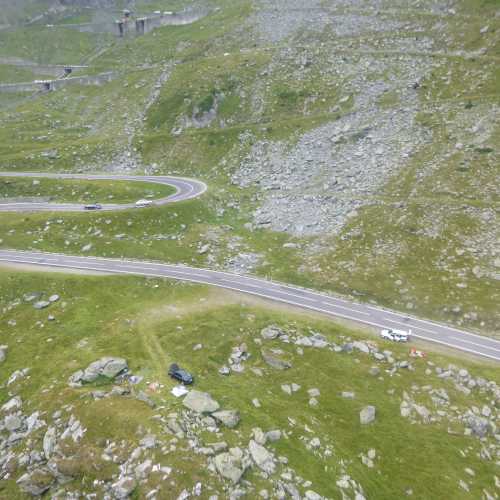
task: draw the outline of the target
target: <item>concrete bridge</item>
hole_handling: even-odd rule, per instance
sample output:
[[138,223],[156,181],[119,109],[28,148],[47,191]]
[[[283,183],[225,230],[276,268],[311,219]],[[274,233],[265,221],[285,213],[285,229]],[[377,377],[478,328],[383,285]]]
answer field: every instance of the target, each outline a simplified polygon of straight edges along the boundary
[[0,57],[0,64],[25,68],[31,70],[33,73],[42,75],[65,76],[71,74],[75,71],[88,68],[88,66],[82,65],[76,65],[70,64],[64,65],[44,64],[13,57]]
[[179,12],[168,12],[156,13],[148,16],[137,18],[132,18],[129,14],[124,16],[119,20],[113,22],[109,21],[98,23],[64,24],[64,28],[69,28],[77,30],[81,32],[100,33],[111,33],[119,37],[134,36],[141,36],[151,31],[156,28],[164,26],[179,26],[193,23],[208,15],[209,9],[190,9]]
[[116,73],[112,72],[108,72],[93,76],[81,76],[61,78],[52,80],[36,80],[32,82],[11,83],[7,84],[0,84],[0,92],[30,93],[39,92],[46,92],[58,90],[66,86],[73,85],[101,85],[110,81],[116,77]]

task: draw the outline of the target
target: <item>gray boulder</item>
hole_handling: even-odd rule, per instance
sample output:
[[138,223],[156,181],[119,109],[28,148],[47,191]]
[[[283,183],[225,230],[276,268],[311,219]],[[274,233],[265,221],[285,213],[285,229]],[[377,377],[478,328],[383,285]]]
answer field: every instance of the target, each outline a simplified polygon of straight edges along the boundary
[[275,442],[281,439],[281,435],[282,435],[281,431],[279,429],[275,429],[267,432],[266,435],[267,440],[271,442]]
[[276,466],[275,466],[273,454],[268,451],[265,447],[259,444],[253,440],[250,440],[248,448],[251,456],[256,465],[263,471],[268,474],[273,474],[275,471]]
[[10,432],[14,432],[20,430],[23,426],[23,422],[22,418],[16,415],[7,415],[4,420],[4,425],[6,430]]
[[229,428],[233,428],[237,426],[240,420],[240,416],[239,411],[235,410],[221,410],[223,411],[218,411],[212,414],[212,415],[216,420],[224,425]]
[[215,466],[219,474],[223,477],[230,480],[235,484],[239,482],[244,472],[244,471],[240,466],[240,461],[234,456],[230,453],[225,452],[220,454],[216,456],[214,460]]
[[125,476],[112,485],[113,495],[114,493],[115,498],[120,499],[128,498],[133,492],[136,488],[137,484],[134,478]]
[[3,363],[5,360],[7,356],[8,345],[0,345],[0,363]]
[[473,415],[468,418],[467,423],[468,427],[471,429],[473,434],[481,438],[487,436],[489,429],[488,420],[485,418]]
[[283,333],[281,329],[275,325],[270,325],[261,330],[261,336],[265,339],[270,340],[278,338]]
[[369,424],[375,420],[376,412],[376,407],[370,405],[365,407],[360,411],[360,423],[363,425]]
[[46,301],[38,301],[33,304],[33,307],[38,310],[46,308],[50,305],[50,302]]
[[17,483],[22,491],[33,496],[40,496],[50,488],[54,481],[53,477],[49,470],[44,468],[40,468],[32,471],[32,472],[23,474],[17,481]]
[[189,392],[186,396],[183,401],[183,405],[188,408],[198,413],[213,413],[217,411],[220,407],[219,403],[212,398],[210,394],[194,390]]
[[104,357],[92,363],[84,370],[79,370],[72,375],[69,380],[70,385],[81,385],[85,383],[90,383],[95,381],[100,377],[112,379],[129,368],[126,360],[122,358],[108,357]]
[[370,352],[369,346],[365,343],[360,341],[355,341],[351,344],[353,348],[358,350],[367,354]]
[[53,452],[55,448],[57,442],[56,433],[56,429],[53,427],[49,427],[45,434],[43,438],[43,448],[46,460],[48,460]]

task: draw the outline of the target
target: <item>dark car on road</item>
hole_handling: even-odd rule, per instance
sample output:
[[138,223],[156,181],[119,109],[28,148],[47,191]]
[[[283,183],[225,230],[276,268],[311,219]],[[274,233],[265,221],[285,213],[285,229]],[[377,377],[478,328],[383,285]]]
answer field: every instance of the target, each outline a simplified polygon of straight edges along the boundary
[[174,363],[169,366],[168,374],[173,378],[179,381],[185,385],[189,385],[193,383],[194,380],[191,374],[185,370],[180,368],[177,364]]
[[86,210],[99,210],[102,208],[101,204],[97,203],[93,203],[95,204],[88,204],[83,207]]

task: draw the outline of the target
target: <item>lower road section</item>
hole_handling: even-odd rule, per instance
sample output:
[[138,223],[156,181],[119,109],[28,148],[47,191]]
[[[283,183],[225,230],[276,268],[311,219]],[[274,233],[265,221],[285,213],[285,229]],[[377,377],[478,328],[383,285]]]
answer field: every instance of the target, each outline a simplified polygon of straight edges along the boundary
[[392,311],[339,298],[305,289],[248,276],[183,266],[130,260],[74,256],[37,252],[10,250],[0,250],[0,261],[15,264],[29,264],[41,266],[147,276],[168,278],[211,285],[250,294],[268,299],[342,318],[377,328],[392,328],[411,329],[414,338],[436,343],[500,362],[500,341],[470,333],[450,326],[408,316]]

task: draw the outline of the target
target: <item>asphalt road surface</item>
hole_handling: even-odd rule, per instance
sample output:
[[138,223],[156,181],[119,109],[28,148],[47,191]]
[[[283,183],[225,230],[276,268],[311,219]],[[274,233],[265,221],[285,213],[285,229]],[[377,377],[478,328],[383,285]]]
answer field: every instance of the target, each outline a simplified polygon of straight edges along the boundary
[[[406,330],[411,329],[413,337],[432,342],[494,360],[500,362],[500,341],[461,330],[447,325],[408,316],[397,312],[336,297],[318,292],[254,277],[185,266],[130,260],[76,256],[39,252],[0,249],[0,262],[92,271],[168,278],[216,286],[265,298],[378,328],[397,328]],[[178,191],[173,195],[154,202],[158,205],[190,199],[200,195],[206,190],[206,185],[199,181],[173,177],[151,177],[98,175],[54,174],[15,174],[27,177],[40,177],[124,180],[158,182],[175,186]],[[19,205],[6,203],[4,209],[12,211],[47,210],[67,210],[68,204],[26,203]],[[103,205],[103,210],[130,208],[135,205]],[[83,209],[79,204],[74,210]]]
[[[197,180],[179,177],[165,176],[147,176],[92,174],[31,173],[23,172],[0,172],[0,177],[46,178],[63,179],[100,180],[143,182],[148,182],[172,186],[176,189],[175,193],[166,197],[152,200],[154,205],[159,206],[175,202],[187,200],[194,198],[202,194],[206,191],[207,187],[203,182]],[[32,212],[39,211],[65,211],[72,212],[85,210],[83,203],[21,202],[12,202],[0,200],[0,211]],[[136,208],[135,203],[121,204],[103,204],[100,211],[112,211]]]

